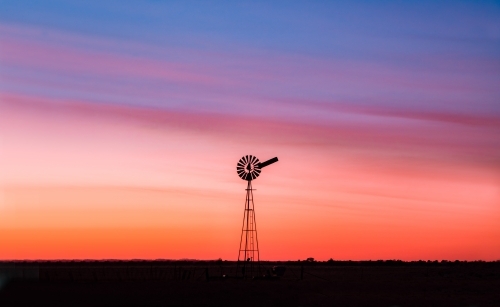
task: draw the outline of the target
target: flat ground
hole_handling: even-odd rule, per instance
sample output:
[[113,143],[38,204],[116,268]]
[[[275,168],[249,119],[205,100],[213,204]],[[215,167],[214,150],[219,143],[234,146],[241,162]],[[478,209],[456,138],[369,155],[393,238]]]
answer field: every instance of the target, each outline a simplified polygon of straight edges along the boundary
[[276,265],[286,266],[285,274],[279,278],[249,279],[235,278],[236,262],[159,261],[108,262],[0,262],[0,306],[34,306],[41,305],[64,306],[500,306],[500,262],[449,263],[361,262],[302,262],[262,263],[260,276],[271,273],[271,268]]

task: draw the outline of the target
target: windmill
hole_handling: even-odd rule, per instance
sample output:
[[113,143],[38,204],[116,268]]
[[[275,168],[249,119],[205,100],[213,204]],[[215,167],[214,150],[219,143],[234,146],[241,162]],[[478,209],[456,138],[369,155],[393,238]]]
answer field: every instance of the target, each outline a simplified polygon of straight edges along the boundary
[[239,274],[240,261],[243,261],[242,273],[243,277],[252,276],[255,262],[258,264],[260,260],[259,253],[256,224],[253,197],[253,191],[251,182],[257,178],[260,174],[262,169],[267,166],[278,161],[277,156],[264,162],[260,162],[259,159],[251,155],[246,155],[239,160],[237,166],[237,172],[240,178],[247,181],[245,208],[244,213],[242,231],[240,241],[240,245],[238,257],[237,274]]

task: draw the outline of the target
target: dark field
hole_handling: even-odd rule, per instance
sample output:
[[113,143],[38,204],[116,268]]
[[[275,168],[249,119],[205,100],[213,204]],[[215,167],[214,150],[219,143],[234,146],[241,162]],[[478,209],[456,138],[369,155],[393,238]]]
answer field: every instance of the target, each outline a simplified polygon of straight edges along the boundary
[[286,266],[284,276],[259,279],[235,279],[236,263],[223,261],[102,261],[97,262],[0,262],[0,306],[34,306],[38,305],[61,306],[500,306],[500,262],[449,262],[443,263],[386,261],[382,262],[283,262],[277,263],[265,262],[261,263],[261,275],[272,275],[272,267],[276,265]]

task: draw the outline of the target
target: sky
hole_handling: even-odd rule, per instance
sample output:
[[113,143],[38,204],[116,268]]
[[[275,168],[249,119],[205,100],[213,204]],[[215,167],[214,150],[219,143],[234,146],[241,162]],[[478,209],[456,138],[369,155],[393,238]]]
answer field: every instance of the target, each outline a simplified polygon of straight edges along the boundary
[[264,169],[253,185],[259,244],[261,260],[295,260],[304,258],[347,260],[401,259],[406,260],[500,260],[500,2],[482,1],[16,1],[0,1],[0,260],[25,259],[214,259],[237,260],[246,184],[236,173],[236,162],[244,155],[256,155],[261,161],[277,156],[280,161]]

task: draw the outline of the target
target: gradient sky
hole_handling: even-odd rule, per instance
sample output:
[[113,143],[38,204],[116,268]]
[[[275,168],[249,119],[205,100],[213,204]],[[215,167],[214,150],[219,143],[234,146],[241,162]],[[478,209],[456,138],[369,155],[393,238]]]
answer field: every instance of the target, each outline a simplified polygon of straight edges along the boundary
[[252,154],[264,160],[278,155],[280,161],[265,169],[253,185],[262,260],[315,259],[500,260],[500,3],[481,1],[347,1],[343,2],[323,1],[21,1],[0,1],[0,259],[103,259],[156,258],[237,259],[246,183],[238,177],[234,168],[241,155]]

